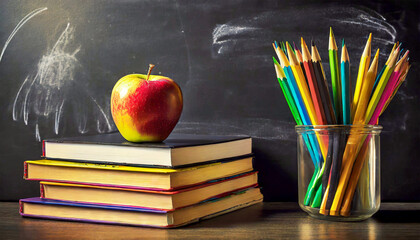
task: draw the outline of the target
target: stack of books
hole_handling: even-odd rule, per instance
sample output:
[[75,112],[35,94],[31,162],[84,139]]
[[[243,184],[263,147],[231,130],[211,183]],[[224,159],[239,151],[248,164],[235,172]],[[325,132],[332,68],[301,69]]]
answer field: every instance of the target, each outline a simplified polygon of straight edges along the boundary
[[20,199],[20,212],[22,216],[40,218],[157,227],[176,227],[243,208],[262,201],[263,197],[258,187],[257,172],[253,170],[252,139],[248,137],[209,136],[173,134],[162,143],[130,143],[125,141],[119,133],[48,140],[43,141],[43,160],[25,161],[24,179],[40,181],[41,194],[39,198]]

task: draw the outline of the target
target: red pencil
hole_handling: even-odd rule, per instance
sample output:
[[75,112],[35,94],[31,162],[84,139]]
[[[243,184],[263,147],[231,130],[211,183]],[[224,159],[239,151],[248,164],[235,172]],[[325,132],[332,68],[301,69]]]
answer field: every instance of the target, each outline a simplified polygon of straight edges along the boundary
[[318,85],[315,76],[314,72],[313,63],[311,59],[311,55],[305,42],[303,38],[301,38],[301,43],[302,55],[303,63],[308,83],[310,90],[311,96],[313,101],[316,114],[320,124],[322,125],[326,125],[327,124],[325,114],[323,107],[321,98]]

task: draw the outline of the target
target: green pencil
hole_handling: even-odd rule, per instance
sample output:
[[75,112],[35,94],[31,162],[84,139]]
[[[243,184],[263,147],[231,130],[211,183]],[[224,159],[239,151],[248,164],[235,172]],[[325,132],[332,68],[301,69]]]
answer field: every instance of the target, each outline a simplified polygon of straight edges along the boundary
[[337,123],[342,125],[343,121],[342,116],[341,93],[341,88],[340,73],[339,69],[337,52],[338,50],[332,29],[330,26],[329,48],[329,60],[331,73],[332,91],[333,99],[333,103],[335,114],[337,118]]
[[302,122],[297,110],[297,108],[294,102],[289,89],[288,90],[287,82],[286,84],[287,79],[280,65],[277,60],[273,57],[274,65],[276,72],[277,77],[279,84],[280,85],[289,107],[295,120],[297,124],[298,125],[302,125]]

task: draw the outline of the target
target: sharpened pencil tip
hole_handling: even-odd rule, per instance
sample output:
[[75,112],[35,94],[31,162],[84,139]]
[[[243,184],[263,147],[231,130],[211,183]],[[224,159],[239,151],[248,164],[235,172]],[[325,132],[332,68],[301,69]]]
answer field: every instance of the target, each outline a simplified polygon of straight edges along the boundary
[[376,52],[375,57],[376,59],[379,55],[379,53],[380,49],[378,48]]
[[370,42],[372,39],[372,32],[371,34],[370,32],[368,41]]
[[306,43],[303,38],[302,36],[301,39],[301,43],[302,45],[306,45]]
[[334,38],[334,34],[333,33],[332,27],[330,27],[330,38]]
[[315,46],[315,43],[313,39],[311,39],[311,46]]
[[293,49],[292,45],[288,42],[286,42],[290,49],[293,50]]
[[344,37],[342,40],[342,47],[344,47],[345,43]]

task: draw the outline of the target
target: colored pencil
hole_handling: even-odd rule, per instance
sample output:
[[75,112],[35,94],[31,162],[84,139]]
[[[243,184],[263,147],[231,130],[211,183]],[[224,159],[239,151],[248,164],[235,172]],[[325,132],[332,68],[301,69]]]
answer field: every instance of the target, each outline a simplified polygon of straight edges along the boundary
[[[302,70],[304,69],[304,67],[302,53],[298,48],[297,49],[294,43],[294,48],[296,55],[297,58]],[[308,85],[308,79],[307,74],[304,70],[303,73],[305,80],[307,83]]]
[[[318,51],[313,41],[312,40],[311,47],[311,54],[314,68],[315,78],[318,84],[319,89],[319,93],[323,107],[325,117],[327,124],[336,124],[336,119],[335,114],[333,108],[331,97],[329,93],[328,86],[325,78],[325,74],[322,67],[321,59],[319,55]],[[322,178],[322,192],[325,198],[328,194],[328,183],[330,172],[333,154],[333,138],[332,134],[329,134],[328,139],[328,147],[327,156],[325,159],[323,167],[324,170]],[[322,200],[323,205],[321,204],[321,208],[320,212],[325,213],[326,200]],[[318,199],[315,199],[314,198],[314,202],[318,203]],[[321,201],[320,197],[319,201]]]
[[366,73],[367,73],[370,62],[371,56],[371,48],[372,34],[370,33],[369,37],[366,44],[362,55],[360,60],[358,73],[356,82],[356,86],[354,92],[352,104],[352,109],[351,113],[352,119],[354,118],[354,114],[357,108],[358,102],[360,98],[360,93],[362,85],[362,82],[364,78]]
[[386,68],[383,73],[379,82],[372,96],[367,109],[365,119],[371,119],[372,116],[374,111],[375,110],[381,96],[385,87],[386,87],[388,81],[394,69],[399,51],[398,47],[394,52]]
[[[294,48],[287,40],[285,45],[286,45],[287,52],[288,50],[287,54],[289,57],[289,49],[290,51],[291,49],[290,54],[292,54],[296,56],[296,53]],[[290,59],[289,60],[290,62]]]
[[393,47],[390,53],[386,62],[381,71],[377,76],[373,86],[371,95],[372,95],[382,75],[391,58],[392,55],[395,50],[396,46],[398,46],[398,42],[396,43],[394,43]]
[[[393,92],[395,85],[398,81],[398,80],[401,76],[401,67],[407,58],[409,53],[409,51],[407,51],[403,57],[399,61],[396,65],[394,70],[379,100],[376,108],[372,115],[371,119],[370,119],[368,124],[375,124],[381,113],[383,108],[384,108],[387,101],[391,96]],[[368,114],[365,120],[367,122],[369,118]],[[378,87],[380,86],[378,83]]]
[[281,48],[283,51],[283,52],[287,54],[287,50],[285,46],[284,42],[281,42]]
[[313,202],[311,203],[311,207],[314,208],[319,208],[321,204],[322,196],[323,192],[322,187],[319,187],[314,198]]
[[343,203],[340,211],[340,215],[343,216],[349,216],[350,214],[350,209],[353,198],[358,181],[356,181],[360,178],[361,169],[363,166],[363,162],[366,157],[367,152],[369,143],[370,142],[365,140],[365,141],[355,161],[355,165],[351,174],[348,186],[343,199]]
[[340,156],[339,155],[339,151],[340,137],[338,133],[329,133],[332,135],[332,139],[334,139],[328,144],[332,145],[332,160],[330,168],[330,172],[325,172],[324,174],[328,175],[328,183],[327,181],[328,192],[325,193],[323,201],[326,201],[326,203],[322,203],[322,209],[320,209],[320,213],[325,215],[329,215],[329,210],[331,206],[334,194],[336,190],[337,186],[336,182],[338,182],[341,166],[341,161],[339,160]]
[[350,68],[349,57],[346,46],[343,39],[342,43],[341,64],[341,90],[342,90],[341,94],[342,100],[341,98],[342,106],[342,114],[343,124],[346,125],[351,124],[350,109],[350,95],[351,97],[350,90]]
[[333,104],[335,115],[337,117],[337,121],[338,125],[343,123],[342,118],[341,95],[341,89],[340,74],[338,62],[337,51],[338,51],[334,35],[331,26],[330,28],[329,45],[328,49],[329,55],[329,60],[331,75],[332,90]]
[[[328,185],[329,178],[331,169],[333,150],[333,138],[332,134],[329,134],[329,140],[328,151],[326,159],[324,163],[324,173],[322,177],[322,192],[324,195],[328,195],[327,189]],[[324,205],[324,210],[326,206],[327,205]]]
[[324,71],[323,71],[321,59],[318,51],[313,41],[311,44],[311,54],[314,67],[314,70],[315,78],[317,81],[319,88],[319,92],[323,106],[325,116],[327,124],[335,124],[337,123],[335,115],[333,108],[331,97],[329,93],[327,82],[326,80]]
[[282,70],[280,65],[274,57],[273,56],[274,65],[277,77],[279,84],[280,85],[286,100],[294,118],[297,125],[302,125],[302,121],[299,115],[297,108],[289,90],[287,84],[287,80],[283,70]]
[[288,86],[291,92],[295,102],[303,124],[306,125],[311,125],[311,122],[304,104],[303,101],[301,94],[297,86],[296,81],[290,69],[290,65],[283,51],[279,48],[275,48],[277,54],[280,61],[281,66],[283,69],[287,79]]
[[317,81],[315,77],[313,65],[309,51],[307,46],[303,38],[301,38],[302,59],[303,61],[304,73],[306,73],[307,80],[310,90],[311,97],[312,97],[316,115],[319,121],[317,122],[321,125],[327,124],[325,116],[319,89]]
[[379,54],[379,49],[378,49],[373,60],[371,65],[366,75],[362,85],[360,95],[360,99],[356,110],[354,116],[353,124],[363,124],[367,106],[369,102],[369,99],[370,95],[373,85],[378,66]]
[[302,98],[304,102],[310,118],[312,123],[318,125],[312,100],[310,96],[309,90],[305,80],[304,80],[302,71],[295,55],[289,44],[286,41],[286,46],[289,59],[290,62],[288,67],[290,67],[295,78],[297,84],[302,95]]
[[[340,134],[336,133],[332,133],[332,137],[333,141],[330,141],[329,144],[332,144],[332,157],[330,169],[330,172],[323,173],[329,175],[328,180],[328,184],[327,186],[328,190],[324,194],[323,203],[322,201],[321,206],[320,213],[325,215],[329,213],[329,209],[331,205],[333,197],[337,187],[338,180],[340,176],[340,171],[341,167],[342,157],[340,154],[342,147],[341,145],[344,145],[346,139]],[[338,65],[337,47],[335,39],[332,29],[330,27],[329,46],[329,59],[331,75],[332,91],[333,105],[337,123],[339,124],[343,123],[342,103],[342,99],[341,95],[342,93],[341,86],[340,73]],[[325,175],[324,177],[324,185],[326,180]]]
[[389,104],[392,100],[396,94],[398,90],[404,81],[411,66],[410,66],[407,61],[406,64],[407,65],[402,72],[401,76],[398,82],[394,88],[393,92],[391,96],[387,101],[384,108],[383,109],[381,114],[385,111]]

